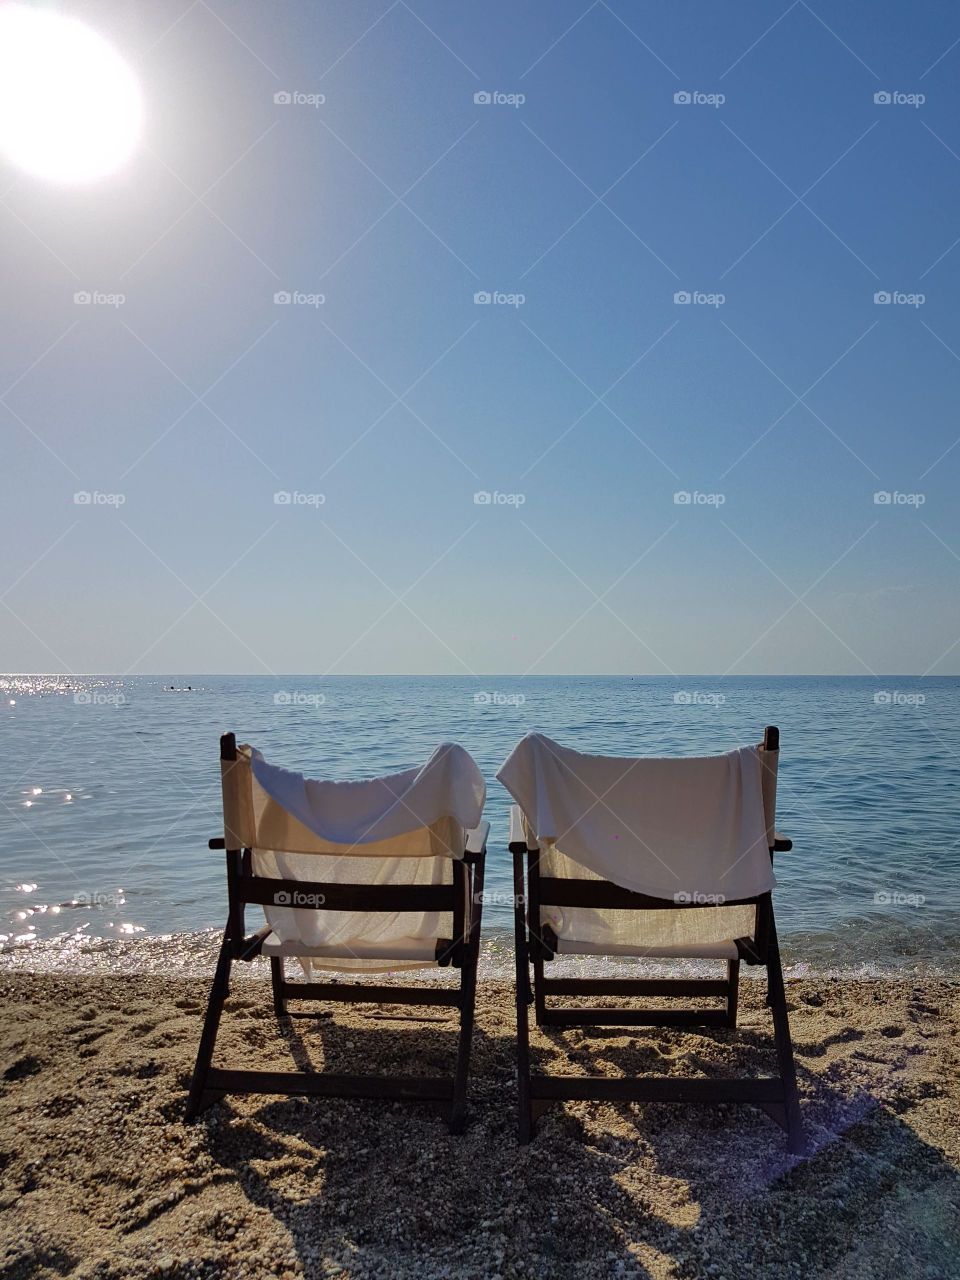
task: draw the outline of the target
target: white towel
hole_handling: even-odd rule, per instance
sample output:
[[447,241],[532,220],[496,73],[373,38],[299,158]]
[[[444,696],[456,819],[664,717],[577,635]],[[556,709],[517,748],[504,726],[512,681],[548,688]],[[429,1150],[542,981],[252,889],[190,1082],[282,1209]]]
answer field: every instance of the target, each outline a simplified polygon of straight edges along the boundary
[[[486,788],[478,766],[461,746],[444,742],[422,767],[375,779],[352,782],[312,780],[267,763],[258,750],[239,746],[236,761],[223,761],[225,828],[228,847],[251,847],[255,875],[311,881],[387,885],[435,885],[451,883],[450,859],[463,857],[467,831],[480,823]],[[359,912],[264,906],[265,915],[277,937],[296,955],[299,946],[328,948],[342,953],[312,961],[315,968],[386,969],[432,964],[437,938],[451,937],[452,919],[449,912]],[[398,963],[363,959],[370,949],[397,957]]]
[[[458,744],[442,743],[423,766],[369,780],[355,781],[314,780],[265,762],[260,752],[252,748],[250,756],[252,772],[261,790],[299,824],[323,842],[340,846],[362,846],[396,839],[435,825],[443,819],[454,819],[461,829],[471,829],[479,824],[485,797],[485,782],[473,758]],[[463,848],[452,851],[452,856],[462,857]],[[258,827],[264,823],[260,813]]]
[[721,756],[677,758],[625,758],[584,754],[561,746],[539,733],[521,739],[496,776],[520,806],[536,837],[601,877],[630,890],[673,901],[702,900],[723,903],[762,894],[776,885],[769,854],[761,784],[762,768],[757,748],[743,748]]

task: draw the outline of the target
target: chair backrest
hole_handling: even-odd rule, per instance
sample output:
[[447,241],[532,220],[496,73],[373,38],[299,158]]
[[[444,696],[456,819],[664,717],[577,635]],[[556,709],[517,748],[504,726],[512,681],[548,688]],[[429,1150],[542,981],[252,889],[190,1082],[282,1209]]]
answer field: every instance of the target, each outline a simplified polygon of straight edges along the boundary
[[478,824],[485,796],[484,782],[472,758],[457,744],[441,744],[422,768],[363,782],[318,781],[267,764],[254,748],[237,745],[233,733],[220,738],[225,847],[255,849],[294,854],[382,858],[463,857],[465,830]]
[[468,907],[464,855],[467,830],[479,824],[486,789],[475,762],[457,744],[442,744],[422,768],[365,783],[331,783],[314,781],[267,764],[251,746],[238,746],[234,733],[221,737],[221,771],[229,895],[234,937],[241,938],[243,905],[261,905],[273,930],[282,940],[315,943],[339,936],[353,937],[371,924],[387,946],[392,937],[407,937],[411,932],[460,939]]
[[[657,768],[663,762],[579,756],[545,740],[531,743],[525,757],[512,756],[498,775],[523,810],[524,842],[530,851],[530,927],[546,936],[612,947],[710,945],[759,932],[757,909],[774,884],[770,856],[774,841],[779,732],[770,725],[760,745],[726,757],[671,762],[668,769]],[[679,877],[671,893],[671,842],[664,838],[664,824],[676,813],[678,830],[709,839],[689,810],[697,805],[697,786],[702,780],[710,793],[706,817],[715,816],[721,845],[715,870],[698,870],[697,859],[678,859]],[[597,809],[605,809],[610,791],[628,811],[604,813],[602,821],[590,821]],[[661,820],[645,826],[644,803],[654,808],[663,800]],[[620,788],[601,785],[608,766]],[[550,793],[559,790],[574,796],[568,805]]]

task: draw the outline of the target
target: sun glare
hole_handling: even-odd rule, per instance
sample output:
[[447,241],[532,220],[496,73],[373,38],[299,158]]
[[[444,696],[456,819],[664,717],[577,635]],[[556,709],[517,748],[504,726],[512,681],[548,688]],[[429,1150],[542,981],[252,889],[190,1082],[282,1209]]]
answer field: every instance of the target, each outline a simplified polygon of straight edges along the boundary
[[103,38],[79,20],[17,4],[1,4],[0,9],[0,150],[11,163],[38,177],[60,183],[87,183],[115,171],[130,156],[140,135],[143,103],[137,78],[118,52]]

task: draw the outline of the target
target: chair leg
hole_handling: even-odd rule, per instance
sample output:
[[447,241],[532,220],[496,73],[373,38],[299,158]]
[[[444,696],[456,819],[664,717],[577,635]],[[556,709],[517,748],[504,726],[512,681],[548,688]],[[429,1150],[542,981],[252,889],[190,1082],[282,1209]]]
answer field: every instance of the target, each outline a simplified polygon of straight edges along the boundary
[[449,1126],[451,1134],[462,1134],[466,1125],[467,1090],[475,1013],[485,859],[485,853],[481,853],[473,868],[467,867],[471,910],[469,915],[470,929],[461,972],[460,1028],[451,1112]]
[[546,1012],[544,982],[544,962],[538,950],[533,960],[533,971],[534,975],[532,989],[536,1026],[544,1025]]
[[285,980],[284,961],[282,957],[272,956],[270,960],[274,1011],[278,1018],[285,1016],[287,1012],[287,1003],[283,993],[283,985]]
[[461,974],[461,1001],[460,1026],[452,1103],[449,1127],[451,1134],[463,1134],[466,1124],[466,1109],[469,1066],[474,1025],[477,978],[477,959],[472,953],[472,947],[465,957]]
[[806,1149],[805,1136],[800,1108],[782,969],[775,926],[771,923],[767,962],[768,984],[768,1001],[772,1009],[776,1047],[780,1075],[784,1089],[784,1108],[788,1141],[788,1149],[791,1154],[803,1155]]
[[231,945],[225,933],[219,954],[214,978],[211,989],[187,1103],[185,1118],[188,1123],[194,1121],[201,1112],[223,1095],[218,1091],[208,1092],[205,1087],[208,1072],[212,1061],[221,1015],[229,990],[229,979],[232,960]]
[[522,854],[514,854],[515,944],[516,975],[515,982],[517,1033],[518,1125],[518,1141],[522,1145],[529,1143],[533,1135],[534,1121],[531,1096],[529,1031],[530,978],[526,931],[524,883],[523,877]]
[[727,965],[728,991],[727,996],[727,1005],[726,1009],[728,1026],[732,1028],[736,1027],[737,1023],[739,984],[740,960],[728,960]]

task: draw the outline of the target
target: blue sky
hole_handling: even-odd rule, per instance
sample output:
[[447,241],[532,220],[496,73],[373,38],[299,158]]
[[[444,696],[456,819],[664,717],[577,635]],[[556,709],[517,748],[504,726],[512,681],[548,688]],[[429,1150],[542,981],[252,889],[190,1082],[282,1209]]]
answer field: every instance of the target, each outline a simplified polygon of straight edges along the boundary
[[[0,167],[5,337],[0,354],[4,570],[0,665],[9,670],[380,673],[957,673],[960,669],[960,523],[955,496],[960,455],[960,221],[959,13],[953,5],[569,2],[457,4],[444,0],[265,4],[154,0],[63,5],[110,38],[138,71],[147,105],[143,146],[122,173],[86,187],[60,188]],[[124,295],[122,305],[74,303],[81,291]],[[122,496],[122,503],[75,503],[75,493]],[[876,93],[925,100],[875,102]]]

